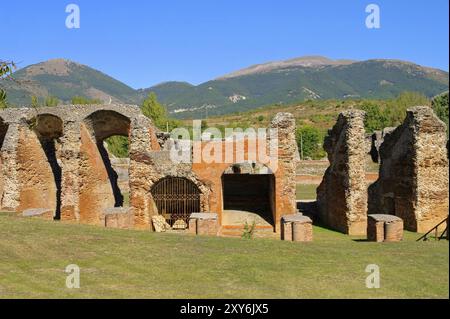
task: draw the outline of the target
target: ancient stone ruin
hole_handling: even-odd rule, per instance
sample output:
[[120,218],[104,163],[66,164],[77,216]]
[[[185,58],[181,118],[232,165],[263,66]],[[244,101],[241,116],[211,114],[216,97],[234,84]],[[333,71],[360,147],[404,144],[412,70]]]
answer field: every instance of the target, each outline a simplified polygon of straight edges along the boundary
[[[364,112],[356,110],[346,111],[340,114],[336,124],[326,137],[324,147],[328,154],[330,165],[317,191],[318,217],[324,225],[350,235],[367,235],[367,215],[371,213],[375,216],[394,215],[404,222],[405,229],[412,231],[424,233],[443,221],[448,216],[449,198],[448,200],[449,185],[446,125],[437,118],[430,107],[418,106],[408,110],[403,124],[396,128],[387,128],[371,137],[372,145],[365,140],[364,125]],[[365,164],[368,154],[376,161],[381,161],[378,181],[368,187],[365,177]]]
[[370,145],[366,141],[364,122],[365,113],[358,110],[349,110],[340,114],[336,123],[325,139],[324,148],[327,152],[330,165],[326,171],[322,182],[317,190],[317,200],[320,220],[326,225],[341,232],[352,235],[362,235],[366,234],[367,221],[367,188],[365,178],[365,160],[370,149]]
[[426,232],[447,217],[448,213],[449,201],[448,197],[449,189],[448,161],[446,144],[447,142],[446,127],[444,123],[440,121],[430,108],[425,106],[418,106],[408,110],[406,118],[402,125],[387,133],[380,148],[380,154],[381,162],[379,180],[370,187],[369,214],[388,214],[395,215],[403,219],[406,229],[411,231]]
[[[27,212],[28,215],[109,227],[153,230],[152,217],[161,215],[171,227],[188,227],[189,217],[192,213],[208,212],[217,214],[218,228],[222,227],[224,211],[230,215],[248,210],[248,214],[258,215],[275,232],[279,232],[280,220],[282,216],[296,213],[295,190],[295,171],[298,154],[295,138],[295,120],[291,114],[278,113],[272,121],[270,127],[279,130],[275,145],[269,133],[265,138],[246,137],[195,142],[191,144],[170,139],[168,134],[159,131],[137,106],[113,104],[10,109],[0,111],[0,209],[4,211]],[[192,151],[197,148],[201,151],[231,148],[231,161],[212,163],[201,160],[195,163],[175,162],[171,161],[171,144]],[[114,159],[105,147],[104,140],[112,136],[123,136],[128,138],[130,159],[123,162]],[[277,162],[263,165],[250,161],[253,150],[250,146],[255,143],[275,147],[279,155]],[[252,167],[251,171],[232,169],[243,163]],[[237,196],[231,189],[238,183],[242,192]],[[257,204],[259,210],[251,210],[249,202]],[[129,182],[125,183],[123,176],[127,176]],[[240,156],[243,160],[232,160]],[[255,185],[261,192],[255,192]],[[129,196],[129,206],[125,203]]]
[[[70,221],[107,227],[140,229],[158,231],[177,229],[199,234],[224,235],[253,222],[256,230],[269,230],[296,241],[310,241],[312,237],[312,220],[304,216],[294,221],[297,212],[296,201],[296,168],[299,156],[295,136],[295,118],[289,113],[277,113],[263,136],[239,134],[221,138],[211,138],[206,140],[172,139],[170,134],[159,131],[137,106],[125,105],[97,105],[7,109],[0,111],[0,210],[13,211],[28,217]],[[325,140],[324,145],[330,164],[317,191],[317,218],[326,226],[350,235],[367,235],[368,214],[397,216],[409,231],[426,232],[448,216],[448,160],[446,128],[429,107],[416,107],[408,110],[404,123],[397,128],[387,129],[368,138],[364,126],[365,113],[358,110],[349,110],[341,113]],[[105,146],[105,140],[112,136],[122,136],[128,139],[129,160],[114,159]],[[381,163],[379,179],[369,187],[366,178],[365,166],[368,156]],[[276,161],[261,163],[256,160],[255,144],[267,152],[276,151]],[[202,157],[196,161],[173,161],[172,154],[184,153],[192,160],[198,153],[220,158],[214,162]],[[276,137],[268,133],[276,129]]]

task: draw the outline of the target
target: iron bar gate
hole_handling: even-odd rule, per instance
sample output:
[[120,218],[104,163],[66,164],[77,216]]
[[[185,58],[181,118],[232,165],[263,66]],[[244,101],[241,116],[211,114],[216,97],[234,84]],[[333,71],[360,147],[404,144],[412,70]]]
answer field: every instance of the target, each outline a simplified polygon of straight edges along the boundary
[[171,227],[177,220],[184,220],[188,224],[190,214],[194,212],[200,212],[200,192],[197,186],[191,181],[185,178],[177,177],[166,177],[157,182],[151,189],[151,193],[158,209],[159,214],[165,217],[166,220]]

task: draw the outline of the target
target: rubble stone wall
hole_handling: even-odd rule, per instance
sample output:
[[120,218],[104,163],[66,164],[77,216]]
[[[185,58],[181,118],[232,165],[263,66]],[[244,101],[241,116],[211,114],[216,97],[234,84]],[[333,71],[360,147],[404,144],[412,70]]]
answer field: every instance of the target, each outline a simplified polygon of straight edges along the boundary
[[429,230],[448,216],[449,201],[448,197],[449,187],[446,126],[433,112],[431,108],[424,106],[418,106],[408,110],[404,123],[384,136],[384,141],[380,148],[381,165],[379,179],[369,188],[369,213],[374,214],[389,214],[398,216],[402,219],[407,230],[423,233]]
[[352,235],[365,235],[367,228],[367,187],[365,179],[365,162],[371,146],[367,141],[365,134],[364,121],[365,113],[358,110],[349,110],[341,113],[338,118],[337,122],[329,132],[324,143],[324,148],[327,152],[330,165],[326,171],[322,182],[317,190],[317,197],[320,219],[326,225],[341,232]]

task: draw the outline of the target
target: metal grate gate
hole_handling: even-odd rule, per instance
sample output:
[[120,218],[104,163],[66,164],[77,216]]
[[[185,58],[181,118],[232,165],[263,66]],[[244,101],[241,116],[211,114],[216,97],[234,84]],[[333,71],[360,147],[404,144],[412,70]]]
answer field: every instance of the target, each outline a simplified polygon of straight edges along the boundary
[[194,212],[200,212],[200,192],[197,186],[192,182],[187,179],[178,177],[166,177],[157,182],[151,189],[151,193],[158,209],[159,214],[164,216],[168,223],[172,226],[178,220],[184,220],[188,224],[190,214]]

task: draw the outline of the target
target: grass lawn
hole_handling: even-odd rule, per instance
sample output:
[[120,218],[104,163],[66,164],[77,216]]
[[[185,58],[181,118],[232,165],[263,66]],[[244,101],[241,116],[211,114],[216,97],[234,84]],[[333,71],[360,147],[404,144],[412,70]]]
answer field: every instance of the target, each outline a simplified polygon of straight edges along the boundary
[[316,191],[318,185],[308,184],[297,184],[296,188],[296,192],[297,200],[315,200],[317,196]]
[[[414,242],[418,234],[406,233],[404,243],[371,243],[354,240],[350,237],[315,226],[313,243],[303,244],[267,239],[248,240],[237,238],[199,237],[194,236],[108,229],[91,226],[68,224],[17,217],[0,213],[0,298],[217,298],[413,298],[449,298],[449,242]],[[81,289],[68,290],[65,286],[66,275],[63,270],[70,264],[78,264],[81,269]],[[369,289],[365,288],[366,268],[367,264],[376,264],[380,267],[381,289]]]

